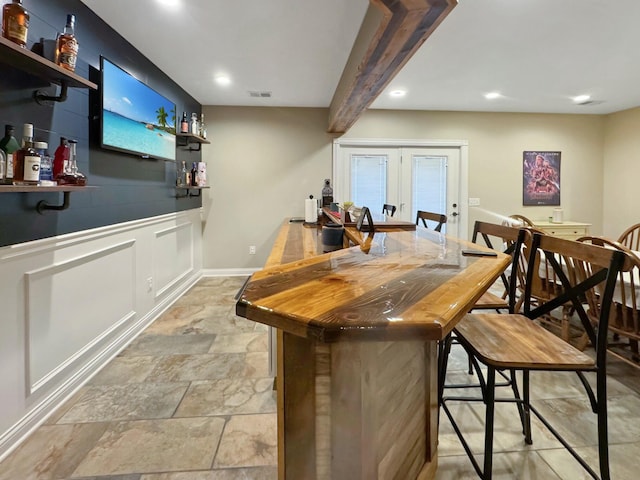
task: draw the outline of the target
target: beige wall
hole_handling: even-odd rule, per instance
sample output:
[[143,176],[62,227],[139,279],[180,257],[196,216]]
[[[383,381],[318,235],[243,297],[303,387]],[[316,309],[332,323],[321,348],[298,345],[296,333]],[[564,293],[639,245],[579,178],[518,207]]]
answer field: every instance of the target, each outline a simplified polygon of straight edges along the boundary
[[[236,268],[258,268],[263,265],[283,217],[303,215],[303,200],[311,193],[319,195],[323,178],[331,176],[332,135],[325,134],[328,114],[326,109],[221,107],[206,107],[204,111],[212,144],[204,147],[204,159],[207,163],[212,188],[204,193],[204,268],[209,269]],[[416,139],[446,139],[469,140],[469,196],[481,198],[481,207],[469,209],[469,228],[475,219],[496,220],[495,214],[521,213],[533,219],[544,219],[550,215],[553,207],[522,207],[522,150],[558,150],[562,152],[561,180],[562,204],[566,219],[593,223],[592,232],[600,235],[602,229],[604,118],[600,116],[370,110],[344,135],[351,138]],[[257,245],[257,255],[248,255],[248,245]]]
[[640,222],[640,202],[638,198],[640,171],[640,107],[608,115],[605,120],[605,158],[603,202],[604,208],[604,222],[603,235],[616,239],[627,227]]
[[[326,133],[327,109],[282,108],[204,107],[204,111],[211,144],[203,146],[203,159],[207,164],[208,176],[211,188],[204,191],[203,205],[205,218],[203,237],[203,260],[205,269],[241,268],[257,268],[263,265],[272,246],[277,232],[284,218],[294,216],[304,217],[304,199],[313,194],[315,198],[320,194],[324,178],[331,178],[331,147],[333,136]],[[249,255],[249,245],[256,245],[256,255]]]

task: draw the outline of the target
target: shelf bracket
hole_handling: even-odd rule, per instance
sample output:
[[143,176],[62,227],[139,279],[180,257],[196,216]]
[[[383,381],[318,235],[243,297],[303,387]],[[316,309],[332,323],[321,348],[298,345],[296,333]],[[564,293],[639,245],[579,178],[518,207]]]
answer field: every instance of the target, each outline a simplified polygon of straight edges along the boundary
[[199,197],[201,196],[201,189],[197,189],[198,193],[199,194],[193,194],[192,192],[192,188],[191,188],[187,186],[178,186],[177,185],[176,190],[185,190],[185,193],[183,194],[176,193],[175,198]]
[[70,205],[70,192],[66,191],[63,194],[63,203],[60,205],[52,205],[43,200],[39,201],[36,207],[39,214],[44,214],[44,210],[49,210],[60,211],[68,209]]
[[54,96],[46,95],[37,91],[34,92],[34,98],[38,104],[43,105],[43,102],[51,101],[54,102],[63,102],[67,100],[67,95],[68,87],[67,82],[63,81],[62,80],[60,93],[58,96]]

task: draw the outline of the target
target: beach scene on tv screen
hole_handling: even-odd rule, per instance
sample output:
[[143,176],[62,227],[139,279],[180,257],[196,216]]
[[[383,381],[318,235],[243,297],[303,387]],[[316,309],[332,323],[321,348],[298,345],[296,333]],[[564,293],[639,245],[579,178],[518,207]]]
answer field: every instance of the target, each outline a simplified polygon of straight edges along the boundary
[[108,61],[104,60],[103,65],[103,119],[102,144],[107,147],[113,147],[154,157],[175,160],[176,131],[175,127],[176,121],[175,105],[152,89]]

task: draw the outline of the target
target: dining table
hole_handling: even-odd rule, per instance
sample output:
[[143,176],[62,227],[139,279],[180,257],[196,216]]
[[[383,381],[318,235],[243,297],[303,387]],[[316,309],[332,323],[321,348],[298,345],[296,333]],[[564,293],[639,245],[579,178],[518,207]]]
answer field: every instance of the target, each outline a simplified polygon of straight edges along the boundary
[[433,479],[437,468],[438,401],[437,394],[437,346],[509,265],[510,257],[498,251],[492,256],[468,256],[463,251],[473,249],[487,253],[489,249],[426,229],[377,231],[371,236],[363,232],[363,243],[328,253],[322,253],[321,227],[285,220],[282,225],[264,269],[253,274],[240,293],[236,306],[237,315],[277,328],[277,360],[278,476],[279,480],[346,479]]

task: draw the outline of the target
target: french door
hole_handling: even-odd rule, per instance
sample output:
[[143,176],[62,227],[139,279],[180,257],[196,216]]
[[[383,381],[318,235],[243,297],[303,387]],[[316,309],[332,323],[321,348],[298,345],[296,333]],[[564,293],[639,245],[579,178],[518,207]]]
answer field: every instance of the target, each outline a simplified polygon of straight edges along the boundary
[[466,223],[460,228],[461,167],[461,152],[459,147],[398,147],[352,146],[347,145],[338,147],[335,169],[336,198],[340,201],[350,200],[360,206],[365,205],[375,212],[381,213],[384,203],[396,205],[398,209],[395,216],[407,221],[415,221],[417,210],[423,210],[446,214],[448,219],[443,232],[453,236],[466,236]]

